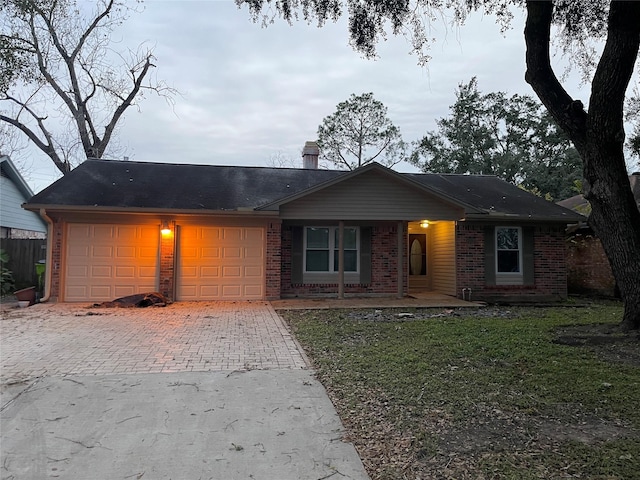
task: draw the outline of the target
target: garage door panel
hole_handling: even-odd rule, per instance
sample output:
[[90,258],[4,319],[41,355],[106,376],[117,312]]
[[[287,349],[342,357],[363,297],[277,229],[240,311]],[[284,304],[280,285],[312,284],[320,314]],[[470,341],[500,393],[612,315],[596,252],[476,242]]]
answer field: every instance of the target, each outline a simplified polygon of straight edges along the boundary
[[263,270],[261,266],[248,266],[244,268],[244,276],[247,277],[260,277],[260,279],[263,275]]
[[225,247],[223,250],[223,257],[226,259],[237,259],[241,258],[241,249],[237,247]]
[[234,265],[232,266],[224,266],[222,270],[223,277],[226,278],[240,278],[241,274],[242,266],[238,265]]
[[84,265],[72,265],[74,266],[69,266],[67,269],[67,276],[70,277],[86,278],[88,275],[88,267]]
[[95,299],[107,298],[111,296],[113,290],[110,285],[93,285],[89,288],[89,292],[88,296]]
[[245,286],[244,295],[246,297],[255,297],[259,295],[262,295],[262,288],[257,286],[247,285],[249,286]]
[[[198,296],[204,298],[220,298],[220,290],[219,286],[215,285],[203,285],[199,290]],[[198,292],[198,289],[195,289],[193,293]]]
[[214,227],[205,227],[195,231],[192,238],[199,238],[203,240],[217,240],[221,238],[221,232],[220,228]]
[[[184,226],[180,227],[177,285],[177,300],[227,300],[260,299],[264,298],[264,229],[257,227],[215,227]],[[194,278],[193,266],[199,267]]]
[[63,301],[104,301],[127,295],[157,290],[159,232],[156,227],[136,225],[103,225],[69,224],[67,232],[66,268]]
[[244,238],[249,241],[256,242],[260,242],[263,240],[264,236],[264,229],[260,228],[246,228],[244,231]]
[[112,274],[112,270],[111,266],[106,265],[108,266],[92,266],[90,270],[90,277],[97,278],[111,278]]
[[105,258],[112,259],[114,252],[113,246],[103,245],[94,245],[91,250],[91,256],[94,258]]
[[220,249],[216,247],[205,247],[200,250],[202,251],[201,252],[200,257],[204,259],[208,258],[212,258],[215,259],[220,258]]
[[113,297],[117,298],[125,296],[133,295],[141,292],[138,292],[138,287],[135,285],[115,285]]
[[220,277],[220,268],[217,266],[204,266],[200,268],[200,278],[219,279]]
[[104,240],[113,239],[114,235],[114,226],[107,226],[93,225],[89,233],[89,237],[93,239],[98,238]]
[[115,276],[119,279],[123,279],[125,278],[130,279],[135,278],[136,270],[134,267],[130,266],[117,266],[115,269]]
[[141,266],[138,271],[138,275],[140,278],[151,279],[153,279],[148,281],[153,281],[153,282],[155,286],[155,278],[157,274],[156,268],[154,267],[149,267]]
[[78,245],[76,246],[70,246],[68,249],[68,253],[70,257],[70,261],[78,257],[90,257],[91,249],[89,245]]
[[68,287],[67,290],[67,295],[70,295],[74,297],[84,298],[89,296],[88,293],[88,288],[85,286],[75,286],[73,287]]
[[239,285],[223,285],[222,288],[222,295],[226,298],[232,298],[237,299],[242,298],[242,287]]
[[70,224],[69,227],[69,234],[76,238],[90,238],[92,230],[92,228],[90,225],[82,224]]
[[115,255],[117,259],[132,259],[136,257],[136,250],[137,250],[135,246],[119,246],[116,250]]
[[248,259],[257,258],[255,259],[262,258],[259,251],[255,251],[255,249],[249,248],[244,248],[243,251],[243,257]]
[[239,242],[242,238],[242,229],[234,227],[235,228],[225,228],[222,230],[222,234],[221,238],[226,241],[235,242]]

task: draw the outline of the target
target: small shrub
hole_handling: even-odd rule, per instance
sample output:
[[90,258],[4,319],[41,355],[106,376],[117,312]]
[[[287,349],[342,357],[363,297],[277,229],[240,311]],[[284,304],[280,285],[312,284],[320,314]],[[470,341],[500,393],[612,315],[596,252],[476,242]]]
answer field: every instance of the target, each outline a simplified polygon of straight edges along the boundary
[[4,250],[0,249],[0,294],[3,296],[9,293],[13,290],[15,285],[13,276],[12,272],[8,267],[9,255]]

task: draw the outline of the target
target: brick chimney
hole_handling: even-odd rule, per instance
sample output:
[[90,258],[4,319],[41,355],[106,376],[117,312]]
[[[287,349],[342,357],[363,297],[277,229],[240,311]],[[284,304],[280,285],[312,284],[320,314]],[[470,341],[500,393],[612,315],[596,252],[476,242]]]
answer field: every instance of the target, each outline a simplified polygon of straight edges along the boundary
[[314,141],[307,141],[304,146],[302,153],[303,163],[303,169],[318,169],[318,165],[319,149],[318,144]]

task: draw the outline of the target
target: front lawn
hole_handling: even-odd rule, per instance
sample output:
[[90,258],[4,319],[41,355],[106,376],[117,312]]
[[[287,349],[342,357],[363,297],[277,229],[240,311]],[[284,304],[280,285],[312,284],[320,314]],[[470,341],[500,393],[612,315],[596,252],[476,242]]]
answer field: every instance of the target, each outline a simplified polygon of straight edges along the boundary
[[640,479],[640,345],[639,338],[616,334],[615,327],[623,311],[617,304],[562,308],[489,308],[478,311],[387,310],[280,311],[304,347],[344,422],[349,439],[355,444],[372,479],[608,479]]

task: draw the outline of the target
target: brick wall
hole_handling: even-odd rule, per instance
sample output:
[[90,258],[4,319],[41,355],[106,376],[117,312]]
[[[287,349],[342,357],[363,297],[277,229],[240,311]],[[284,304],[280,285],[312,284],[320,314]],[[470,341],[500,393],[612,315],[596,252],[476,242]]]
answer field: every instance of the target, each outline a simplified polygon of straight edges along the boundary
[[[372,228],[371,248],[372,254],[372,274],[371,283],[367,285],[361,284],[345,284],[344,292],[348,295],[396,295],[398,288],[398,264],[397,225],[376,226]],[[283,226],[281,236],[282,242],[281,261],[281,296],[286,297],[298,296],[302,297],[309,296],[320,296],[337,295],[338,289],[338,284],[291,284],[291,239],[292,231],[291,226]],[[404,291],[407,291],[408,278],[406,268],[404,268]],[[406,266],[407,259],[405,250],[403,262]],[[406,228],[405,228],[404,241],[406,245]]]
[[567,253],[568,287],[570,293],[600,295],[612,297],[616,295],[616,283],[611,270],[609,262],[599,239],[593,235],[577,233],[567,240]]
[[167,234],[163,233],[160,236],[160,247],[159,284],[160,293],[171,300],[175,300],[175,271],[176,227],[175,222],[170,222],[170,227],[171,231]]
[[266,262],[265,297],[269,300],[280,298],[281,292],[281,259],[282,255],[281,251],[282,231],[282,225],[278,222],[270,222],[266,229]]
[[58,217],[49,216],[53,222],[53,231],[51,241],[52,254],[50,260],[48,260],[47,269],[51,269],[51,281],[50,296],[53,301],[57,300],[60,296],[61,277],[62,267],[62,246],[65,224],[65,222]]
[[456,244],[457,297],[462,297],[462,288],[471,288],[472,300],[497,301],[549,301],[567,298],[567,277],[564,232],[564,226],[534,226],[534,285],[487,285],[485,279],[484,256],[484,225],[475,225],[464,222],[459,224],[456,229]]

